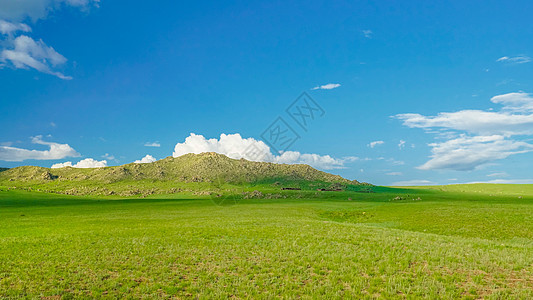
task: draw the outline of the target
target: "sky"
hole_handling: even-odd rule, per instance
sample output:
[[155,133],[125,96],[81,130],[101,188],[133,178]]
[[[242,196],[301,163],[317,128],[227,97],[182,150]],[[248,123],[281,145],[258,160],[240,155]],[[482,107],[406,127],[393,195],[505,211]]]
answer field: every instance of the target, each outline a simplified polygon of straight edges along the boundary
[[148,163],[170,156],[213,151],[235,158],[281,163],[303,163],[348,178],[380,185],[413,185],[482,182],[507,183],[532,183],[533,145],[533,26],[530,13],[533,9],[532,1],[271,1],[158,1],[157,6],[143,1],[74,0],[0,0],[0,167],[35,165],[46,167],[101,167],[133,163]]

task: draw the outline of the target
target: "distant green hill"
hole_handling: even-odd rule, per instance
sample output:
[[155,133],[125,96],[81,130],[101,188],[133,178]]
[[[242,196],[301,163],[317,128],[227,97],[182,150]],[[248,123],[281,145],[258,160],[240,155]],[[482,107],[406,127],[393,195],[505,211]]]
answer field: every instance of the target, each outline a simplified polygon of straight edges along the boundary
[[204,153],[200,154],[188,154],[176,158],[170,157],[149,164],[138,164],[134,163],[113,167],[84,169],[68,167],[54,169],[31,166],[23,166],[0,172],[0,186],[37,190],[48,192],[82,195],[119,195],[126,196],[143,194],[190,192],[198,193],[203,192],[207,193],[215,187],[223,185],[264,186],[280,189],[286,187],[307,189],[328,188],[344,189],[362,184],[357,181],[351,181],[338,176],[317,170],[307,165],[291,165],[249,161],[244,159],[236,160],[217,153]]

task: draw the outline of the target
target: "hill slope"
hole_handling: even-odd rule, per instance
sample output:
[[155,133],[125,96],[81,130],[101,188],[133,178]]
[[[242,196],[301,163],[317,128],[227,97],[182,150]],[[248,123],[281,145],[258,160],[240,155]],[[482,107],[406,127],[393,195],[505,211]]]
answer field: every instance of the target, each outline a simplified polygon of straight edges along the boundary
[[317,183],[313,186],[327,187],[331,185],[359,185],[358,181],[350,181],[339,176],[317,170],[307,165],[290,165],[248,161],[243,159],[237,160],[215,153],[204,153],[200,154],[188,154],[176,158],[170,157],[148,164],[137,164],[133,163],[120,166],[89,169],[82,169],[69,167],[54,169],[30,166],[17,167],[0,173],[0,185],[9,187],[28,188],[46,191],[80,195],[89,194],[114,194],[127,195],[159,193],[171,193],[183,191],[205,191],[215,183],[241,185],[245,184],[290,185],[305,185],[311,183]]

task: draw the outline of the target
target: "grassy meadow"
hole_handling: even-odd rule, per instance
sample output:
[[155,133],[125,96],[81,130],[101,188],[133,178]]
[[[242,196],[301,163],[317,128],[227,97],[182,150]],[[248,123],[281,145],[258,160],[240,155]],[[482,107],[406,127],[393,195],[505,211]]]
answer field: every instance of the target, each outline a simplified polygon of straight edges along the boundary
[[145,198],[133,197],[71,196],[0,188],[0,298],[83,298],[352,298],[461,298],[470,299],[533,298],[533,187],[509,185],[458,185],[456,186],[398,188],[374,187],[375,193],[339,192],[311,193],[308,198],[295,198],[299,191],[286,191],[286,198],[258,199],[222,198],[230,201],[219,201],[211,196],[185,194],[153,195]]

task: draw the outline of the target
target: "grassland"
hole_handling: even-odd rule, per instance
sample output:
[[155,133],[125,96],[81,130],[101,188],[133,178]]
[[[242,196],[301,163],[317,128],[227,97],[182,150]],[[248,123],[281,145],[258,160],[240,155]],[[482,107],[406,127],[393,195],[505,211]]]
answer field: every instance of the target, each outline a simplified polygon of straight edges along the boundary
[[66,196],[0,188],[0,297],[59,298],[175,297],[180,298],[377,298],[533,298],[533,187],[527,186],[466,185],[449,187],[401,188],[373,187],[374,193],[338,192],[301,193],[287,190],[280,199],[243,199],[236,197],[220,206],[213,196],[196,196],[186,193],[137,197]]

